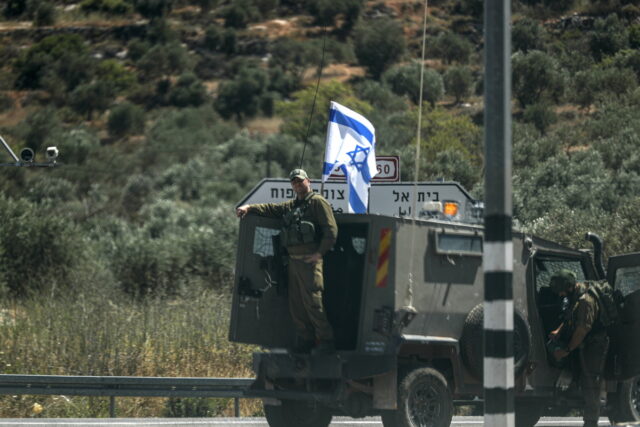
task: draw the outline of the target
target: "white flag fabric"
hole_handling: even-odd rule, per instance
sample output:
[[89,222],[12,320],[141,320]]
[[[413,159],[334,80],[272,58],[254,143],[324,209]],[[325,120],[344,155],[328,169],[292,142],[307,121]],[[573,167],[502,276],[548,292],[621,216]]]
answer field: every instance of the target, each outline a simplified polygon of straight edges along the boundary
[[375,151],[375,130],[371,123],[363,116],[333,101],[331,102],[326,144],[326,150],[323,171],[322,181],[325,182],[336,167],[340,167],[346,175],[348,186],[348,209],[350,213],[366,213],[367,211],[369,189],[371,180],[377,173]]

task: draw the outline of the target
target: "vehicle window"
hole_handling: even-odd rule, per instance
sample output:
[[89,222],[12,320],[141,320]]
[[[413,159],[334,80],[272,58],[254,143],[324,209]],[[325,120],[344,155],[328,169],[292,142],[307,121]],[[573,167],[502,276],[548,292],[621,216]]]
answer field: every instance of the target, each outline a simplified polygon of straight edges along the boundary
[[279,234],[280,230],[278,229],[262,227],[256,227],[254,235],[253,249],[253,253],[265,257],[274,255],[274,249],[273,244],[272,237]]
[[436,249],[438,253],[453,254],[482,255],[482,236],[478,235],[474,235],[443,233],[439,233],[437,236],[437,247]]
[[366,246],[366,238],[360,237],[352,237],[351,240],[352,246],[356,253],[360,255],[364,254]]
[[621,292],[623,296],[627,296],[640,288],[640,266],[632,266],[630,267],[621,267],[616,269],[615,288]]
[[563,269],[566,269],[574,272],[578,281],[585,280],[585,277],[580,260],[576,259],[544,258],[539,258],[535,259],[535,264],[536,290],[539,291],[541,287],[548,286],[551,278],[555,273]]

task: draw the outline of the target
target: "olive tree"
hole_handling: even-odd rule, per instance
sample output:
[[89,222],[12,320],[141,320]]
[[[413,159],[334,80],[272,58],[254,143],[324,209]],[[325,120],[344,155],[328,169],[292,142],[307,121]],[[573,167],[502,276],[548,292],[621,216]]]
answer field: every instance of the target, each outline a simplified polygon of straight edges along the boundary
[[401,25],[397,21],[387,18],[383,18],[369,21],[363,21],[356,26],[354,36],[355,54],[359,63],[365,67],[374,79],[379,79],[383,72],[403,56],[405,49],[405,39]]

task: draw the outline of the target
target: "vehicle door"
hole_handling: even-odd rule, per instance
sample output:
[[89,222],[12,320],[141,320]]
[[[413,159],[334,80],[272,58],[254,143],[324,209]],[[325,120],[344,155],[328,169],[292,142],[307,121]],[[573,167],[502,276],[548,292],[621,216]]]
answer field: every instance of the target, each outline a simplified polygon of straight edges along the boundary
[[286,348],[292,345],[294,334],[293,327],[288,308],[286,268],[279,244],[279,237],[282,221],[277,219],[248,215],[241,221],[236,260],[236,267],[229,337],[231,341],[255,344],[270,348]]
[[640,253],[634,253],[610,257],[607,270],[607,280],[622,298],[623,302],[621,316],[622,323],[615,331],[614,344],[618,362],[620,366],[619,375],[620,379],[628,379],[640,375],[640,326]]

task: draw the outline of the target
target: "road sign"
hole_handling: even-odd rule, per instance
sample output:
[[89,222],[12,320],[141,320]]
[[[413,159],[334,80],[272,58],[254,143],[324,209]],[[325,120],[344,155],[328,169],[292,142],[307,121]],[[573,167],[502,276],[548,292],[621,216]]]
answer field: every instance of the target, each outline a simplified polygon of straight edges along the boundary
[[[400,169],[399,156],[376,156],[376,164],[378,173],[372,178],[372,182],[396,182],[400,181]],[[346,179],[344,173],[340,167],[336,167],[329,176],[329,181],[345,181]]]
[[[468,209],[475,201],[460,184],[453,182],[420,182],[415,185],[412,181],[403,183],[373,183],[370,189],[369,204],[369,213],[401,217],[412,216],[412,207],[414,198],[418,199],[416,205],[419,210],[426,201],[456,201],[464,209]],[[285,201],[295,197],[288,179],[264,179],[245,196],[237,205],[261,203],[275,203]],[[329,202],[335,212],[347,212],[348,207],[347,182],[328,182],[324,184],[323,195]],[[320,180],[312,180],[312,188],[319,192],[321,184]]]

